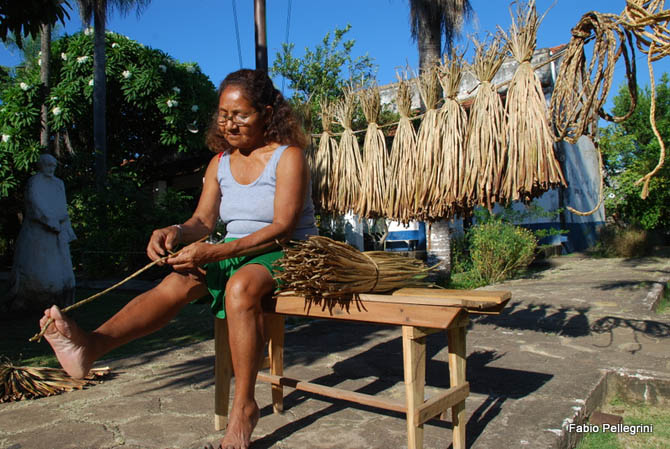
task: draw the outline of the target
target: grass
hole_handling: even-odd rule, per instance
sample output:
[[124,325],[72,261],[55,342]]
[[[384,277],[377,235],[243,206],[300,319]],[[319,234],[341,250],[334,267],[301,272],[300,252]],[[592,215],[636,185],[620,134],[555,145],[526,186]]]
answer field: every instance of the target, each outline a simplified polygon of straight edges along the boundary
[[[191,304],[184,307],[177,317],[161,330],[116,349],[105,356],[105,358],[117,358],[141,354],[150,351],[187,345],[205,340],[213,337],[213,317],[207,305]],[[3,329],[0,341],[0,355],[9,358],[15,365],[60,367],[46,340],[38,343],[27,340],[39,331],[38,317],[5,316],[0,318],[0,328]],[[71,315],[84,330],[93,330],[119,310],[134,297],[134,293],[115,291],[104,296],[71,312]],[[77,289],[76,300],[80,300],[98,292],[94,290]]]
[[656,314],[670,314],[670,282],[666,283],[663,296],[660,301],[656,310]]
[[616,397],[603,407],[603,412],[622,416],[624,425],[653,425],[653,433],[637,433],[633,435],[626,433],[587,433],[576,449],[670,449],[670,409],[666,407],[626,402]]

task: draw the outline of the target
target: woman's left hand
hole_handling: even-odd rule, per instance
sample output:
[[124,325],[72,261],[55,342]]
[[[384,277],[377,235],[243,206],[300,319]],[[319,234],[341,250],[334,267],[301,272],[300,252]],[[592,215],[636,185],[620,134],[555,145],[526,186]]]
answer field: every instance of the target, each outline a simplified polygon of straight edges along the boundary
[[215,245],[207,243],[192,243],[181,250],[177,255],[168,257],[166,261],[171,266],[177,271],[191,271],[196,270],[205,264],[214,260],[212,257],[212,250]]

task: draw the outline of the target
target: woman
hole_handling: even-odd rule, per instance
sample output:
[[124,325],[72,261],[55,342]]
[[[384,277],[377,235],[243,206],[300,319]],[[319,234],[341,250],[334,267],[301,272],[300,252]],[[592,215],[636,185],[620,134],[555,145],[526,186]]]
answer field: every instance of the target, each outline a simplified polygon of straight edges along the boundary
[[91,333],[81,330],[55,307],[46,310],[41,325],[51,316],[56,320],[45,336],[53,348],[63,368],[73,377],[84,377],[96,359],[118,346],[159,329],[170,321],[184,305],[207,294],[208,287],[214,298],[212,308],[218,317],[227,316],[232,360],[236,380],[234,397],[227,430],[221,444],[221,448],[247,448],[260,413],[254,398],[254,388],[265,340],[261,299],[276,289],[271,263],[282,255],[277,243],[316,234],[309,184],[309,172],[302,150],[307,140],[290,107],[264,71],[240,70],[227,76],[219,87],[219,106],[207,136],[208,146],[217,153],[208,164],[200,200],[192,217],[184,223],[154,230],[146,251],[150,259],[156,260],[181,243],[194,242],[212,232],[219,215],[227,226],[227,234],[223,244],[193,243],[166,260],[175,270],[153,289],[135,298],[108,321]]

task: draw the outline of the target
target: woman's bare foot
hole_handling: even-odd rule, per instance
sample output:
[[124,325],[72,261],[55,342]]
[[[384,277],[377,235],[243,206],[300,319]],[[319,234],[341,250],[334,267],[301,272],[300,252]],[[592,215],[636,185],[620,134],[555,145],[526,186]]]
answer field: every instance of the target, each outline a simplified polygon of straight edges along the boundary
[[89,344],[90,340],[90,336],[77,325],[73,320],[62,314],[59,308],[54,305],[49,309],[45,310],[45,314],[40,321],[40,328],[44,326],[49,318],[53,318],[54,322],[49,327],[44,336],[51,346],[55,354],[63,369],[73,378],[82,378],[87,375],[92,365],[94,360],[90,355]]
[[242,407],[237,407],[233,404],[230,418],[225,435],[221,442],[220,447],[223,449],[248,449],[250,445],[252,433],[259,419],[260,414],[259,409],[255,401],[252,402]]

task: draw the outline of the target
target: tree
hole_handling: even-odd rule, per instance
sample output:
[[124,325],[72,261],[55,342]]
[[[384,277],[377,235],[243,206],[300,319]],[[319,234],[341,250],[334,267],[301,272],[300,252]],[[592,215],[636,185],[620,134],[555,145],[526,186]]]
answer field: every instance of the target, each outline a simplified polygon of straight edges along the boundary
[[107,168],[107,145],[106,122],[106,87],[105,68],[106,64],[105,39],[107,13],[114,7],[118,8],[121,13],[125,14],[134,8],[139,13],[151,0],[78,0],[80,15],[84,24],[89,25],[93,16],[95,41],[94,52],[94,119],[93,123],[94,131],[95,175],[97,185],[100,190],[105,183]]
[[23,38],[29,36],[36,39],[41,30],[41,26],[46,24],[53,25],[58,21],[65,24],[65,18],[70,18],[66,8],[70,8],[68,1],[62,0],[0,0],[0,40],[7,41],[11,33],[18,47],[22,49],[23,43]]
[[[281,51],[276,54],[271,70],[272,75],[281,75],[289,81],[289,87],[293,92],[292,101],[297,104],[309,102],[311,106],[312,117],[318,117],[319,106],[323,99],[334,100],[342,97],[343,89],[347,84],[360,85],[366,80],[374,78],[377,68],[370,56],[366,55],[353,58],[351,54],[355,44],[354,40],[343,40],[346,33],[350,31],[351,25],[341,28],[335,28],[332,35],[328,31],[320,44],[313,49],[305,48],[305,53],[302,58],[294,56],[294,44],[283,44]],[[317,120],[312,124],[320,131],[321,123]]]
[[[452,48],[454,38],[458,35],[465,19],[469,17],[472,11],[469,0],[409,0],[410,10],[411,35],[417,43],[419,55],[419,68],[421,72],[438,62],[442,56],[442,37],[445,36],[445,45],[448,51]],[[431,224],[428,238],[429,244],[429,256],[433,256],[443,263],[445,274],[449,273],[451,268],[451,240],[447,221],[436,221]]]
[[[667,230],[670,226],[670,167],[666,163],[650,182],[650,192],[646,201],[640,198],[641,186],[636,186],[635,182],[654,168],[658,162],[660,147],[649,123],[649,113],[652,93],[648,87],[638,91],[638,102],[632,116],[624,122],[607,126],[599,129],[599,142],[605,166],[607,186],[605,200],[606,211],[608,215],[627,225],[636,225],[648,230]],[[656,88],[656,123],[664,143],[670,140],[670,76],[663,74]],[[630,99],[626,86],[622,85],[614,101],[613,114],[622,115],[629,109]]]
[[419,54],[419,66],[421,71],[438,62],[442,56],[442,38],[444,35],[446,51],[450,51],[452,47],[454,38],[458,35],[464,22],[471,14],[472,10],[469,0],[409,0],[411,32],[412,38],[417,42]]

